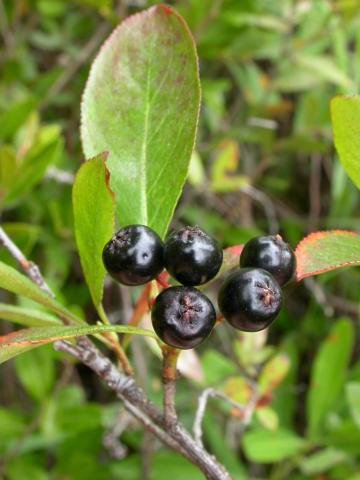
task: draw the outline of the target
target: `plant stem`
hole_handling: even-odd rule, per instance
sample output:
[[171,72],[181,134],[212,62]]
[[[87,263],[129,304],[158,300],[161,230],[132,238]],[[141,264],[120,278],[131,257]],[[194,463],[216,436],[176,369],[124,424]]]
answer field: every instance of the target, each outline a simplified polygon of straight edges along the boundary
[[177,423],[177,415],[175,405],[176,382],[177,374],[177,368],[176,370],[177,361],[180,351],[174,348],[166,346],[163,346],[162,350],[163,358],[162,378],[163,386],[163,402],[165,423],[169,428]]
[[[181,454],[199,468],[208,480],[231,480],[230,475],[222,465],[200,445],[196,442],[180,423],[176,421],[170,430],[164,416],[158,409],[147,397],[143,391],[135,382],[134,378],[119,371],[113,363],[86,337],[79,337],[77,345],[64,341],[58,341],[54,343],[54,347],[73,356],[89,368],[107,383],[108,387],[123,401],[126,409],[153,434],[166,445]],[[55,296],[45,282],[38,267],[27,259],[6,234],[0,226],[0,240],[18,262],[25,272],[36,284],[50,295]],[[171,353],[169,361],[171,367],[169,371],[176,372],[176,362],[175,353]]]
[[[110,341],[111,347],[115,353],[122,368],[127,375],[133,375],[133,370],[126,354],[124,350],[120,344],[118,335],[116,333],[104,332],[102,335]],[[100,304],[97,310],[98,310],[99,315],[104,324],[111,324],[103,308],[103,304]]]
[[86,365],[105,381],[110,389],[114,391],[119,398],[124,401],[125,408],[131,413],[151,432],[161,440],[164,444],[180,453],[193,463],[198,466],[208,480],[231,480],[230,475],[221,464],[201,446],[196,442],[178,421],[171,429],[168,429],[165,418],[157,408],[146,396],[141,388],[136,384],[134,379],[123,374],[99,351],[93,346],[84,348],[81,343],[77,346],[64,341],[59,342],[55,342],[55,348],[73,355]]
[[[131,317],[127,325],[133,326],[137,326],[140,322],[143,316],[149,309],[148,298],[150,291],[151,287],[151,283],[147,283],[144,287],[136,303]],[[126,349],[129,343],[132,336],[131,334],[125,334],[122,339],[121,344],[123,349]]]

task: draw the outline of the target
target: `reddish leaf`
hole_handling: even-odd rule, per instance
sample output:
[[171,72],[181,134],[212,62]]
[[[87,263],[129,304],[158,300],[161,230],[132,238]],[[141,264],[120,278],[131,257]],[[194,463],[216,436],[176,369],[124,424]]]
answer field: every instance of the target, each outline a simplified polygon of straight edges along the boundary
[[85,335],[96,335],[103,332],[112,332],[144,335],[156,338],[155,334],[152,331],[126,325],[105,325],[65,326],[57,326],[37,327],[20,330],[9,334],[5,336],[0,336],[0,364],[24,352],[41,345],[63,339],[67,339]]
[[360,235],[352,231],[336,230],[326,231],[314,232],[303,239],[298,245],[296,249],[297,267],[296,278],[298,281],[306,277],[323,273],[338,268],[351,265],[360,265]]

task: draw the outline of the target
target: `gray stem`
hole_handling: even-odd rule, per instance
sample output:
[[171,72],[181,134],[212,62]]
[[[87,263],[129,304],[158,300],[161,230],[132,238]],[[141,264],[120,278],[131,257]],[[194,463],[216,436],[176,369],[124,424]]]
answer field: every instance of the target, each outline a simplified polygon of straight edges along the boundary
[[[80,337],[77,345],[72,344],[65,341],[57,341],[54,345],[57,350],[66,352],[75,357],[89,368],[105,381],[108,386],[124,403],[125,408],[152,433],[167,446],[180,453],[199,468],[209,480],[231,480],[230,475],[223,466],[200,445],[195,441],[180,423],[176,422],[169,428],[164,416],[152,402],[148,399],[143,391],[135,382],[133,378],[120,372],[112,362],[102,354],[87,337]],[[37,265],[29,261],[7,235],[0,225],[0,241],[4,246],[17,261],[21,267],[31,280],[50,295],[55,296],[44,280]]]

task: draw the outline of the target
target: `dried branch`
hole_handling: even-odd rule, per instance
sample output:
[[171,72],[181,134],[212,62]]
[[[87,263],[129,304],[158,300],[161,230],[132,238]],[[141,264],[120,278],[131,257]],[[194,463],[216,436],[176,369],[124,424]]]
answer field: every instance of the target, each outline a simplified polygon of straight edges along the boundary
[[9,252],[12,256],[19,264],[19,265],[30,279],[40,287],[44,291],[51,296],[55,297],[54,293],[50,289],[43,278],[39,269],[37,265],[32,262],[28,261],[24,255],[16,245],[12,241],[0,225],[0,241],[3,245]]
[[195,440],[199,445],[203,446],[202,439],[203,434],[202,429],[202,423],[205,413],[208,400],[210,398],[218,397],[227,402],[240,412],[242,417],[242,425],[244,429],[250,422],[258,399],[258,395],[255,389],[248,403],[244,405],[233,400],[223,393],[212,388],[207,388],[200,394],[198,401],[198,406],[195,417],[193,427],[193,432]]
[[[125,407],[146,429],[152,433],[162,442],[170,448],[180,453],[199,468],[209,480],[231,480],[230,475],[222,465],[200,445],[196,442],[180,423],[176,422],[168,430],[168,424],[164,415],[159,410],[146,396],[143,390],[137,385],[132,377],[120,372],[114,364],[86,337],[79,337],[77,345],[64,341],[56,341],[53,346],[59,351],[65,352],[73,356],[89,368],[105,381],[109,388],[116,393],[117,397],[123,401]],[[45,282],[38,267],[28,260],[6,234],[0,225],[0,240],[23,269],[28,276],[41,288],[49,293],[49,295],[54,295]]]
[[190,436],[183,426],[177,423],[169,430],[165,421],[165,417],[158,409],[145,395],[142,389],[136,384],[134,379],[123,374],[99,351],[95,347],[89,348],[84,348],[81,344],[76,346],[66,342],[56,342],[54,347],[58,350],[64,351],[79,359],[82,363],[86,365],[105,381],[109,388],[115,392],[118,397],[123,401],[126,409],[167,446],[182,454],[189,460],[200,468],[207,478],[213,480],[230,480],[230,476],[224,468]]

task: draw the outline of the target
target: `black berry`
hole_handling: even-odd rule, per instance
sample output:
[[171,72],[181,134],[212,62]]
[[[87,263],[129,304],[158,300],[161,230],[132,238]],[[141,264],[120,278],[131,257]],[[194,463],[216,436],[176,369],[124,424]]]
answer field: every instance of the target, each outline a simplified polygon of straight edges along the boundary
[[296,258],[294,252],[288,244],[282,240],[280,235],[274,236],[260,236],[252,239],[246,243],[240,257],[240,266],[245,267],[262,268],[271,273],[280,285],[285,285],[294,275],[296,267]]
[[254,332],[264,329],[272,322],[279,312],[282,304],[282,293],[279,285],[272,275],[263,269],[241,268],[236,271],[227,278],[219,291],[218,302],[220,310],[226,320],[234,327],[241,330]]
[[206,339],[211,332],[215,324],[216,318],[216,313],[211,301],[202,293],[193,287],[175,286],[163,290],[157,297],[152,308],[152,322],[154,330],[163,342],[176,348],[183,349],[187,349],[194,348]]
[[159,236],[153,230],[146,226],[142,225],[130,225],[120,229],[105,246],[103,250],[103,262],[107,270],[112,277],[121,283],[127,285],[139,285],[144,284],[153,279],[161,272],[164,266],[163,261],[163,252],[164,248],[163,243]]
[[166,268],[171,275],[182,284],[188,286],[192,286],[204,284],[213,278],[217,273],[221,267],[223,256],[222,250],[215,239],[214,239],[197,227],[185,227],[169,236],[165,243],[165,252],[164,259]]

